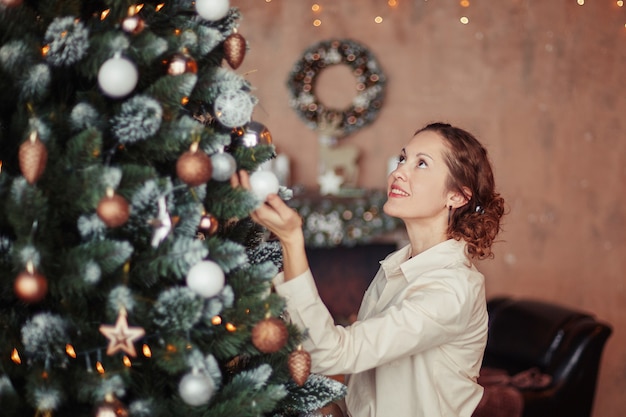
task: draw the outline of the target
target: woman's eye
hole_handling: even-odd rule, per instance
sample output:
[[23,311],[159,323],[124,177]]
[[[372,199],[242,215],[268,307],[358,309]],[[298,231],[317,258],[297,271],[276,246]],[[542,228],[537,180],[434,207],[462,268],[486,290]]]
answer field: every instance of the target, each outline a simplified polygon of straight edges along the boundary
[[399,165],[405,163],[406,161],[406,159],[403,155],[399,155],[397,160],[397,164]]
[[429,166],[428,165],[425,160],[421,159],[420,159],[417,164],[417,167],[421,168],[425,168]]

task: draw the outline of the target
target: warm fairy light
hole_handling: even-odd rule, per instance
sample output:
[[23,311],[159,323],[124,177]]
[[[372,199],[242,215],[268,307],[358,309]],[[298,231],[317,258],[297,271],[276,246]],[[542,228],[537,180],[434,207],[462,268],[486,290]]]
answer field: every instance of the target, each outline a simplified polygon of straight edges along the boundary
[[226,324],[225,327],[227,331],[232,332],[236,331],[237,329],[235,325],[229,322],[229,323]]
[[43,371],[41,375],[41,378],[44,379],[48,379],[49,375],[48,372],[44,371]]
[[396,7],[398,4],[397,0],[388,0],[388,2],[387,2],[390,7]]
[[41,50],[42,52],[42,56],[44,56],[45,57],[48,53],[50,49],[50,46],[48,45],[44,45],[46,46],[43,46]]
[[374,22],[376,23],[380,23],[384,20],[383,19],[381,16],[377,16],[374,18]]
[[157,12],[161,10],[165,5],[165,3],[160,3],[162,4],[157,5],[155,9]]
[[470,1],[468,0],[461,0],[459,4],[463,7],[469,7],[470,5]]
[[314,12],[318,12],[322,9],[321,8],[319,4],[313,4],[311,8],[312,11]]
[[217,315],[213,317],[212,316],[211,323],[216,326],[221,324],[222,322],[222,318],[218,315]]
[[132,363],[129,357],[125,355],[124,354],[123,360],[123,364],[127,367],[131,367],[132,365]]
[[187,104],[188,104],[189,100],[190,100],[188,96],[187,98],[186,96],[181,99],[181,103],[183,106]]
[[316,19],[313,21],[313,25],[317,27],[319,27],[321,24],[322,23],[320,19]]
[[16,348],[14,348],[11,355],[11,359],[14,363],[19,364],[21,364],[21,359],[18,352]]
[[177,349],[174,345],[170,344],[169,343],[166,347],[167,352],[171,353],[175,353],[177,350]]
[[464,16],[460,18],[460,22],[463,24],[468,24],[469,22],[469,18],[465,16]]
[[103,374],[105,373],[105,370],[101,362],[99,361],[97,361],[96,364],[96,369],[98,373]]
[[182,33],[181,29],[177,28],[174,30],[174,34],[177,36],[178,36]]
[[102,20],[106,19],[106,18],[110,13],[110,9],[107,9],[103,11],[102,12],[100,16],[101,21]]
[[[142,4],[135,5],[133,8],[134,10],[134,14],[136,14],[140,12],[144,6],[143,2]],[[130,10],[129,11],[130,13]]]
[[0,175],[2,171],[2,160],[0,160]]
[[150,347],[146,344],[145,343],[142,347],[142,352],[144,356],[149,358],[153,355],[152,354]]
[[584,5],[585,1],[583,0],[577,0],[577,4],[581,6]]
[[624,3],[623,0],[617,0],[616,4],[617,4],[618,7],[623,7]]
[[67,355],[73,358],[76,358],[77,356],[74,347],[70,344],[66,344],[66,351]]

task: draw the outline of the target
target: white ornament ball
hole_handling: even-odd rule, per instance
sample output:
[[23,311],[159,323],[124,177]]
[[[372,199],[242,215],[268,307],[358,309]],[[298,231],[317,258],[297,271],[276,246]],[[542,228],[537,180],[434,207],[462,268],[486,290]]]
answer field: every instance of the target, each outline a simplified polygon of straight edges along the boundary
[[237,164],[235,158],[230,154],[225,152],[221,152],[211,156],[212,166],[212,179],[216,181],[228,181],[235,172],[237,168]]
[[113,98],[120,98],[125,96],[132,92],[136,86],[138,81],[138,71],[134,63],[128,59],[123,57],[113,57],[104,62],[100,68],[98,74],[98,82],[100,87],[105,94]]
[[224,287],[225,281],[225,277],[224,273],[217,263],[209,260],[205,260],[198,263],[191,267],[186,276],[186,284],[192,291],[205,298],[210,298],[215,296],[220,293]]
[[209,376],[196,372],[192,372],[184,376],[179,383],[179,394],[185,403],[192,406],[198,406],[207,404],[213,395],[215,390],[215,385],[213,381]]
[[226,16],[229,10],[230,6],[228,0],[195,0],[195,7],[198,14],[203,18],[210,21],[213,21],[221,19]]
[[259,170],[261,171],[255,171],[250,177],[250,184],[252,192],[262,201],[266,201],[268,194],[274,194],[278,193],[280,187],[279,180],[273,172],[269,171]]

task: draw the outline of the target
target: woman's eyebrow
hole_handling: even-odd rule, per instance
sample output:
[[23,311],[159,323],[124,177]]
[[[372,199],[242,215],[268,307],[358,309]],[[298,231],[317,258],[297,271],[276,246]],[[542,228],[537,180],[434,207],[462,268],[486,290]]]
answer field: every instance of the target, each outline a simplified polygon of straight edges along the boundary
[[426,153],[422,152],[419,152],[414,156],[419,157],[421,156],[426,157],[430,159],[433,160],[435,159],[430,155]]

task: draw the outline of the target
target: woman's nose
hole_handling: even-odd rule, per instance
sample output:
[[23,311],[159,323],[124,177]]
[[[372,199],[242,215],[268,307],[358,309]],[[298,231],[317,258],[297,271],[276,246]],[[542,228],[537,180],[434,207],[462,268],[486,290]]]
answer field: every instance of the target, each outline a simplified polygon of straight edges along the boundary
[[404,179],[406,178],[402,170],[402,166],[404,165],[399,165],[389,174],[395,179]]

